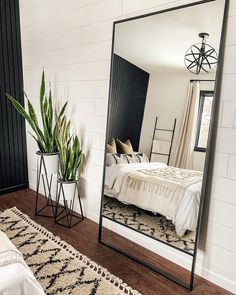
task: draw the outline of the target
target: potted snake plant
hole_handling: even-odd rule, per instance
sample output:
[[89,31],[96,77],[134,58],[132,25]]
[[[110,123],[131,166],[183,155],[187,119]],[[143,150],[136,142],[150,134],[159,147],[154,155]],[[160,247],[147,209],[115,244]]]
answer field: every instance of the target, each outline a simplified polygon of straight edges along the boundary
[[81,147],[79,139],[77,135],[70,135],[70,121],[68,121],[64,115],[60,123],[60,131],[57,143],[60,156],[60,165],[58,181],[59,187],[64,195],[65,200],[68,202],[74,200],[75,193],[78,188],[78,170],[83,160],[84,156]]
[[53,174],[58,173],[59,159],[59,152],[57,142],[57,138],[60,131],[60,123],[63,117],[67,105],[67,101],[60,110],[58,114],[53,107],[52,96],[51,89],[49,89],[49,93],[47,97],[45,86],[45,76],[43,70],[42,74],[40,90],[40,111],[42,127],[40,129],[39,121],[37,117],[36,113],[32,104],[25,93],[25,95],[28,107],[28,111],[14,98],[10,95],[6,94],[7,98],[11,101],[16,110],[24,117],[31,127],[34,133],[30,133],[37,143],[39,150],[37,153],[39,159],[43,158],[43,164],[41,164],[43,169],[40,169],[42,174],[46,174],[49,176]]

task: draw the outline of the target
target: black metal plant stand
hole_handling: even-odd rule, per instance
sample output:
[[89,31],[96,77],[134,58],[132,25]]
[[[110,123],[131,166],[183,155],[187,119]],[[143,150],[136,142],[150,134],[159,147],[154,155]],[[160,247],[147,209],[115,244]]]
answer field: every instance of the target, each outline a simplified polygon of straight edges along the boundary
[[[55,218],[56,208],[56,202],[52,200],[52,195],[51,190],[52,192],[52,186],[53,174],[48,174],[47,168],[45,162],[44,156],[54,156],[58,155],[58,161],[59,159],[59,153],[45,154],[44,154],[40,152],[35,153],[40,157],[40,158],[37,165],[37,183],[36,196],[35,215],[46,217]],[[39,206],[39,191],[41,179],[42,179],[43,187],[45,198],[44,205],[40,209]],[[48,212],[47,208],[50,208],[51,213]],[[58,174],[58,170],[57,168],[57,172]]]
[[[78,180],[70,182],[64,182],[60,180],[58,180],[57,187],[57,201],[55,217],[55,223],[59,224],[68,228],[71,228],[81,222],[84,218],[83,212],[79,190]],[[68,201],[65,191],[65,187],[63,187],[67,185],[74,185],[73,194],[72,198]],[[76,214],[73,213],[74,206],[76,198],[77,200],[78,198],[81,213],[80,215]],[[58,215],[58,209],[61,205],[60,206],[60,202],[61,196],[64,206],[64,210],[62,210]]]

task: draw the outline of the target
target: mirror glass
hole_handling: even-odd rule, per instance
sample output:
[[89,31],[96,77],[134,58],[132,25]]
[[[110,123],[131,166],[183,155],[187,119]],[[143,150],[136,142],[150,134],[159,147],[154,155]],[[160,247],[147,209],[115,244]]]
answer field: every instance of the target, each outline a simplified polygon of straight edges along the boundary
[[195,240],[205,161],[208,148],[208,136],[214,98],[214,91],[224,7],[224,1],[219,0],[199,5],[121,22],[115,23],[110,90],[108,126],[106,148],[106,162],[102,208],[102,216],[151,238],[192,255],[194,251]]

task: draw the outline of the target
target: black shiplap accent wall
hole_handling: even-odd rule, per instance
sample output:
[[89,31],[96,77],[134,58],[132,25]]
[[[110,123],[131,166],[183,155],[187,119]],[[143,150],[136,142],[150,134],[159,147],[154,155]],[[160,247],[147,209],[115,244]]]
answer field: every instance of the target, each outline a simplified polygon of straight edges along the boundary
[[23,188],[28,187],[27,157],[26,148],[25,122],[6,98],[5,94],[8,93],[17,99],[22,104],[24,103],[23,90],[22,58],[21,51],[20,25],[19,12],[19,0],[0,0],[0,195],[4,194],[8,192]]
[[111,97],[110,120],[108,126],[108,138],[118,138],[123,141],[130,139],[131,142],[135,151],[138,151],[141,130],[145,105],[149,78],[149,74],[143,70],[114,53],[113,62],[113,67],[112,84]]

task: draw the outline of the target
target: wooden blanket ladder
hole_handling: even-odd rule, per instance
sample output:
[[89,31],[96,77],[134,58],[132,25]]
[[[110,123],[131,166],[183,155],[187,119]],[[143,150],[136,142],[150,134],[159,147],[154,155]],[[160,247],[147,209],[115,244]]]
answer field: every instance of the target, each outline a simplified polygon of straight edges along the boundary
[[[158,122],[158,117],[157,115],[155,122],[153,134],[151,149],[149,160],[151,161],[152,157],[152,155],[158,155],[162,156],[167,157],[167,165],[169,165],[170,158],[172,149],[174,136],[175,132],[177,119],[175,117],[173,127],[172,129],[158,128],[157,124]],[[154,150],[154,144],[156,140],[156,134],[158,131],[165,132],[167,132],[171,134],[170,140],[168,143],[168,148],[169,146],[167,153],[159,152],[156,150]]]

